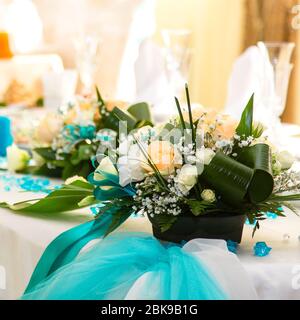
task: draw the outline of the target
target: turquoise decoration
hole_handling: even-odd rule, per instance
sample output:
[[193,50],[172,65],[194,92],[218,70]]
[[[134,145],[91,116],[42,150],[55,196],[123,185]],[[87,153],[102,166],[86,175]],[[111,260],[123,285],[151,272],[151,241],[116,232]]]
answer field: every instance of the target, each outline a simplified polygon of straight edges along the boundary
[[277,214],[276,214],[272,212],[266,212],[266,217],[269,219],[276,219],[278,217]]
[[263,257],[268,255],[272,249],[270,246],[269,248],[265,242],[257,242],[254,247],[253,249],[254,251],[254,255],[259,257]]
[[250,226],[253,227],[255,226],[256,222],[256,221],[255,219],[253,223],[250,223],[249,219],[247,218],[245,222],[245,224]]
[[[14,188],[32,192],[50,193],[53,189],[54,187],[50,185],[50,180],[46,178],[35,178],[29,175],[25,175],[21,177],[5,173],[0,175],[0,183],[2,184],[5,191],[10,191]],[[54,186],[57,187],[61,187],[59,186]]]
[[70,141],[71,142],[76,142],[79,140],[83,140],[88,139],[93,140],[96,136],[96,127],[93,125],[83,126],[71,124],[70,125],[66,125],[63,129],[62,134],[65,139]]
[[[130,197],[134,196],[136,192],[134,188],[129,185],[123,188],[119,183],[119,176],[97,169],[96,171],[88,176],[88,181],[92,184],[96,186],[94,193],[95,198],[100,201],[113,200],[111,199],[117,198]],[[104,179],[98,181],[93,178],[95,173],[101,174]],[[106,187],[110,187],[109,189]]]
[[234,241],[230,240],[228,240],[227,243],[227,247],[229,251],[235,254],[237,253],[238,245],[238,243]]
[[11,131],[11,122],[9,118],[4,116],[0,116],[0,155],[1,157],[5,157],[6,155],[6,150],[8,146],[12,145],[13,141],[13,137]]
[[[85,223],[75,227],[61,234],[54,240],[50,244],[45,250],[36,267],[32,275],[29,283],[25,291],[25,294],[32,292],[37,285],[44,282],[49,277],[60,268],[61,268],[74,260],[85,245],[91,241],[98,238],[99,239],[103,238],[107,232],[112,220],[113,216],[117,211],[113,208],[108,210],[103,214],[99,216],[94,220]],[[130,213],[124,213],[120,218],[117,224],[115,224],[112,230],[116,229],[120,225],[131,215],[131,211]],[[77,289],[81,292],[81,287]]]
[[[138,287],[137,296],[142,299],[169,300],[223,300],[228,298],[214,277],[200,261],[193,255],[184,251],[180,246],[173,244],[162,244],[156,239],[150,235],[142,233],[130,233],[113,234],[99,242],[76,258],[80,248],[93,238],[87,234],[81,237],[80,244],[76,249],[76,255],[72,253],[69,258],[52,269],[50,273],[46,272],[40,277],[36,277],[36,272],[42,267],[46,270],[50,267],[49,263],[53,257],[50,253],[54,254],[53,242],[47,249],[49,261],[42,258],[22,299],[27,300],[86,300],[117,300],[124,299],[139,278],[145,276],[143,285]],[[75,233],[76,227],[61,235],[61,241],[55,240],[57,246],[59,243],[63,246],[55,248],[64,254],[69,254],[76,242],[75,237],[71,240],[68,235]],[[65,241],[69,242],[70,247],[66,247]],[[79,230],[77,226],[77,235]]]

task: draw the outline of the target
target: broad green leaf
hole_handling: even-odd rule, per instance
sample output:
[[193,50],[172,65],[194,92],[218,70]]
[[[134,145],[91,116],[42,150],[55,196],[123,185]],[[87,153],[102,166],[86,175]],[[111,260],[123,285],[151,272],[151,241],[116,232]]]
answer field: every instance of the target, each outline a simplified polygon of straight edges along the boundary
[[151,123],[152,121],[150,110],[148,104],[144,102],[142,102],[130,106],[127,111],[137,120],[140,121],[147,121]]
[[56,159],[56,155],[55,151],[51,148],[49,147],[45,147],[47,148],[35,148],[34,151],[44,159],[47,160],[54,160]]
[[61,212],[70,211],[77,209],[79,209],[78,203],[87,197],[93,195],[94,186],[87,182],[77,180],[69,185],[64,185],[59,189],[52,192],[44,198],[36,200],[31,200],[10,205],[6,203],[0,203],[0,207],[10,209],[14,211],[32,213],[39,213],[52,214]]
[[240,136],[248,137],[252,135],[253,119],[253,108],[254,98],[254,94],[253,94],[250,99],[242,114],[242,116],[239,124],[236,130],[236,133]]
[[100,202],[98,201],[97,201],[93,195],[90,195],[81,200],[78,204],[79,207],[85,207],[90,206],[94,204]]

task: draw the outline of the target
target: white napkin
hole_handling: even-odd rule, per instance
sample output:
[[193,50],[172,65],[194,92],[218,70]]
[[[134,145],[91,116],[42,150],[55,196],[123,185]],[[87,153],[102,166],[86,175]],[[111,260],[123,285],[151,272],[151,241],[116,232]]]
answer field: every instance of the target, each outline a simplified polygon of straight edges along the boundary
[[271,124],[272,113],[274,110],[274,103],[277,99],[275,92],[274,71],[269,59],[267,49],[263,43],[259,43],[257,46],[253,46],[249,48],[238,58],[234,64],[232,73],[229,81],[227,102],[225,108],[225,112],[238,119],[252,94],[255,93],[254,104],[254,119],[263,122],[267,126]]
[[[243,110],[252,94],[254,93],[254,120],[262,123],[266,128],[266,134],[271,142],[280,149],[286,149],[288,142],[288,137],[284,132],[280,117],[283,111],[285,105],[285,101],[281,102],[281,98],[276,91],[275,85],[279,85],[280,90],[284,90],[283,82],[288,85],[287,79],[279,78],[282,83],[276,83],[275,78],[274,69],[271,63],[267,49],[264,43],[260,42],[256,45],[249,48],[235,61],[230,79],[228,85],[228,95],[225,108],[225,112],[237,119],[239,119]],[[292,67],[284,58],[283,64],[277,66],[277,71],[283,72],[288,77]]]

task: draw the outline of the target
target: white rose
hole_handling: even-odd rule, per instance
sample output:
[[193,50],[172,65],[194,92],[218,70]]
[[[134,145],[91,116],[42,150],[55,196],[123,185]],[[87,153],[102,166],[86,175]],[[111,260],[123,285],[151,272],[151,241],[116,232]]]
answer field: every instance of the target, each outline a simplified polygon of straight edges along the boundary
[[215,152],[211,149],[202,147],[202,148],[197,150],[196,152],[196,156],[200,163],[203,163],[205,165],[209,165],[209,164],[215,155]]
[[133,182],[142,181],[146,175],[145,171],[142,166],[142,162],[148,161],[143,156],[140,149],[139,145],[134,144],[129,147],[127,155],[122,155],[118,160],[117,165],[119,173],[119,182],[121,186],[125,186]]
[[7,155],[8,169],[10,172],[14,172],[22,170],[26,168],[30,159],[30,156],[28,152],[19,148],[15,145],[13,145],[7,148]]
[[76,181],[79,181],[86,182],[88,181],[84,178],[80,176],[76,175],[67,179],[66,180],[64,184],[67,185],[69,185]]
[[285,170],[290,169],[293,164],[295,160],[294,156],[290,153],[287,151],[282,151],[277,154],[277,160],[280,162],[282,170]]
[[212,203],[216,201],[216,199],[214,191],[210,189],[204,189],[201,194],[202,199],[205,201]]
[[177,180],[178,184],[182,187],[180,189],[186,193],[192,189],[195,185],[197,183],[198,173],[197,167],[189,164],[185,164],[181,169],[178,175],[177,176]]

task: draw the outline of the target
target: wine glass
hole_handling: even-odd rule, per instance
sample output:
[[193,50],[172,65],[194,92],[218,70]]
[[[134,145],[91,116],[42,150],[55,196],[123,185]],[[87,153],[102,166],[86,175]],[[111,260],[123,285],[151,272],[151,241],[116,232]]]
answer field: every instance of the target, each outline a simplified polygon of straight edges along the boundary
[[184,88],[184,84],[188,82],[190,65],[192,53],[191,44],[191,31],[187,29],[164,29],[161,31],[164,46],[163,49],[165,64],[166,75],[170,89],[172,94],[180,99]]
[[78,72],[81,82],[83,86],[82,93],[85,95],[90,95],[94,91],[95,79],[96,74],[98,66],[98,57],[100,46],[101,40],[98,36],[87,34],[75,38],[74,43],[76,54],[76,64]]

